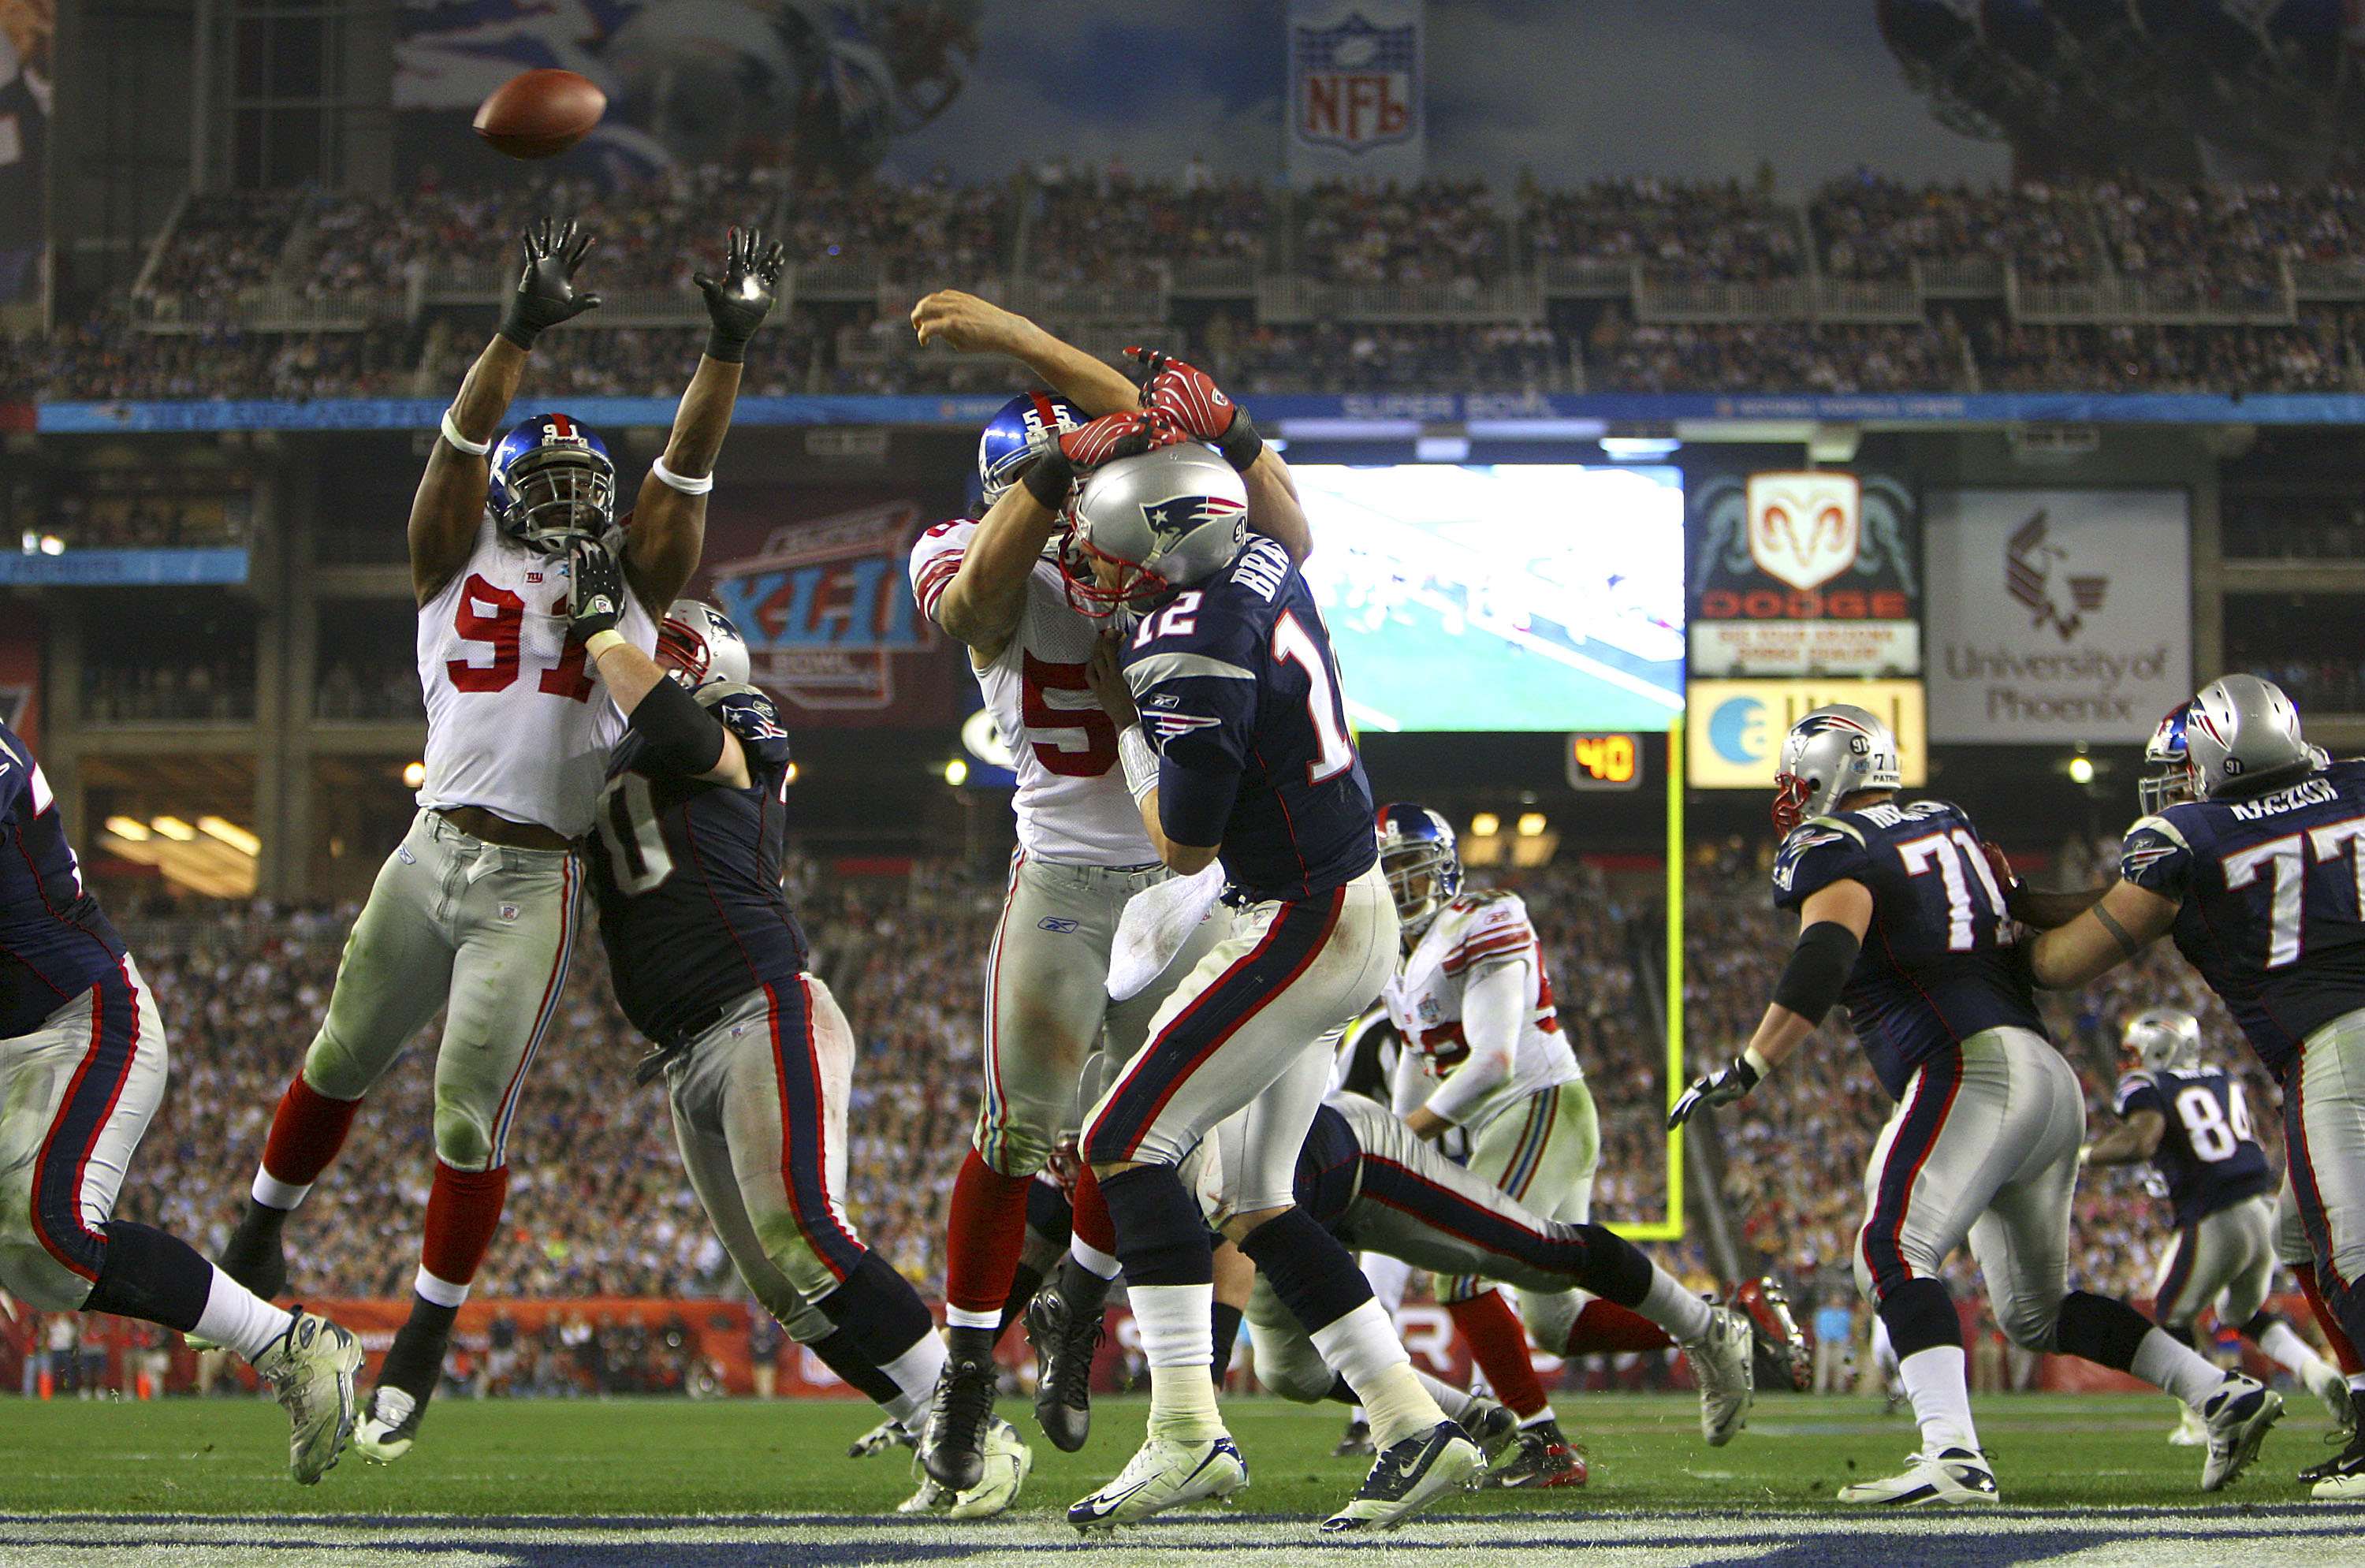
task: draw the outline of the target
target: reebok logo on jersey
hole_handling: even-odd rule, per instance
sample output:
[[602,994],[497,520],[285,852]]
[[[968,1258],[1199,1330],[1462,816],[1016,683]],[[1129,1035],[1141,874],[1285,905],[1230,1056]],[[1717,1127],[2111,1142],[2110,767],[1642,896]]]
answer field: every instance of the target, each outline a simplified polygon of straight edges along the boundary
[[1060,917],[1046,917],[1038,922],[1038,928],[1048,932],[1061,934],[1071,934],[1078,930],[1080,924],[1077,920]]

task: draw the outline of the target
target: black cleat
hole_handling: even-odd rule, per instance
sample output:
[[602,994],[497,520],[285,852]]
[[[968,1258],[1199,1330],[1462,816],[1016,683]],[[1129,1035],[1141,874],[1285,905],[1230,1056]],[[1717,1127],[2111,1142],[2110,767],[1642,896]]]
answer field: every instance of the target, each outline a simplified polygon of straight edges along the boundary
[[1399,1440],[1379,1455],[1359,1493],[1318,1528],[1326,1534],[1395,1528],[1404,1519],[1446,1493],[1474,1488],[1485,1470],[1485,1459],[1456,1422],[1445,1421],[1421,1434]]
[[[2365,1420],[2361,1420],[2340,1452],[2331,1458],[2299,1473],[2299,1480],[2311,1487],[2311,1495],[2321,1500],[2365,1500]],[[2351,1395],[2360,1418],[2365,1418],[2365,1393]],[[2341,1435],[2337,1428],[2332,1438]]]
[[919,1452],[925,1473],[940,1486],[958,1494],[974,1489],[983,1478],[983,1448],[997,1394],[997,1368],[990,1356],[980,1360],[947,1360],[940,1375]]
[[1481,1484],[1485,1487],[1518,1488],[1576,1487],[1586,1485],[1589,1470],[1585,1457],[1571,1444],[1552,1421],[1519,1430],[1511,1452],[1487,1472]]
[[287,1271],[281,1234],[287,1211],[272,1209],[251,1199],[238,1225],[215,1264],[231,1279],[267,1302],[286,1293]]
[[1066,1452],[1077,1452],[1087,1441],[1091,1423],[1090,1382],[1095,1355],[1104,1338],[1103,1316],[1098,1311],[1088,1316],[1073,1312],[1056,1283],[1039,1290],[1026,1307],[1025,1320],[1027,1338],[1037,1351],[1039,1370],[1034,1406],[1038,1425],[1054,1446]]
[[[1465,1433],[1490,1462],[1501,1458],[1519,1438],[1519,1417],[1505,1406],[1485,1399],[1458,1421]],[[1360,1430],[1362,1447],[1357,1451],[1367,1454],[1373,1452],[1368,1426],[1355,1422],[1353,1429]],[[1344,1455],[1343,1445],[1337,1454]]]
[[1354,1457],[1373,1455],[1376,1451],[1368,1422],[1360,1418],[1351,1418],[1333,1450],[1334,1457]]
[[1812,1384],[1812,1354],[1790,1308],[1784,1287],[1772,1276],[1743,1282],[1733,1289],[1727,1302],[1748,1321],[1754,1338],[1757,1383],[1786,1385],[1797,1393],[1810,1392]]

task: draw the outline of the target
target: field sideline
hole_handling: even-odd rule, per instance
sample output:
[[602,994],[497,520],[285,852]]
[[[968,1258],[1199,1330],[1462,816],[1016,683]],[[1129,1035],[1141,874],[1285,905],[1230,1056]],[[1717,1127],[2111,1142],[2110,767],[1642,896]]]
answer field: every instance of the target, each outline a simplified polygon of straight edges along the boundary
[[[2321,1414],[2295,1406],[2250,1474],[2217,1501],[2198,1494],[2199,1452],[2165,1442],[2173,1409],[2163,1397],[2036,1396],[1982,1400],[1983,1432],[2011,1506],[1992,1513],[1866,1517],[1828,1502],[1848,1478],[1885,1471],[1915,1444],[1911,1425],[1866,1400],[1762,1399],[1751,1430],[1720,1451],[1700,1445],[1690,1397],[1619,1396],[1563,1403],[1594,1464],[1582,1492],[1485,1494],[1446,1506],[1399,1535],[1352,1547],[1318,1540],[1307,1523],[1352,1492],[1362,1465],[1329,1456],[1340,1413],[1250,1398],[1227,1406],[1253,1474],[1239,1514],[1202,1509],[1087,1545],[1060,1521],[1058,1510],[1118,1467],[1141,1430],[1139,1400],[1106,1400],[1085,1451],[1063,1456],[1044,1443],[1018,1511],[987,1525],[895,1518],[889,1510],[912,1489],[907,1455],[848,1462],[845,1445],[870,1423],[869,1406],[850,1402],[439,1402],[419,1453],[389,1470],[348,1459],[315,1490],[286,1482],[278,1412],[256,1401],[7,1403],[0,1520],[0,1568],[367,1567],[428,1561],[447,1568],[955,1562],[986,1568],[1050,1551],[1093,1564],[1306,1568],[1342,1560],[1566,1564],[1573,1551],[1616,1568],[1679,1568],[1697,1563],[1810,1564],[2073,1562],[2079,1568],[2356,1562],[2365,1508],[2309,1504],[2292,1473],[2323,1456]],[[1003,1414],[1031,1427],[1024,1402],[1004,1400]]]

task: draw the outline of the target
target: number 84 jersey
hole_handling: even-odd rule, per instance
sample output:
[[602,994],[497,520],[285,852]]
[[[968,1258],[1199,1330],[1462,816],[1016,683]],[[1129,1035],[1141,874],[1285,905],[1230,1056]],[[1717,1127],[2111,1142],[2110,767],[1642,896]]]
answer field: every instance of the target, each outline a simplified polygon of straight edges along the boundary
[[1784,840],[1773,875],[1776,907],[1795,912],[1813,893],[1840,880],[1857,880],[1876,902],[1873,919],[1842,995],[1859,1041],[1887,1092],[1898,1099],[1919,1065],[1955,1050],[1963,1039],[1988,1029],[2011,1025],[2046,1035],[2028,982],[2012,959],[2015,931],[1976,829],[1959,807],[1929,800],[1907,805],[1886,803],[1805,821]]
[[2124,1076],[2117,1086],[2113,1107],[2123,1119],[2142,1109],[2160,1114],[2165,1125],[2153,1161],[2174,1209],[2174,1224],[2188,1226],[2238,1202],[2274,1191],[2278,1182],[2255,1137],[2242,1086],[2221,1068],[2143,1070]]

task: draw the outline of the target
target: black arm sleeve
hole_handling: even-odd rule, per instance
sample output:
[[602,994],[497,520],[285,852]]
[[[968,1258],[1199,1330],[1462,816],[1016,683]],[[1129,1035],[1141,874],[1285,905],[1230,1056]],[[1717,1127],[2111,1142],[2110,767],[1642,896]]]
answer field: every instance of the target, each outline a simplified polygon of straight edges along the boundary
[[661,678],[636,705],[630,716],[630,725],[642,738],[642,751],[631,766],[644,774],[696,777],[712,770],[723,757],[724,727],[674,679]]
[[1773,1002],[1819,1025],[1837,1002],[1860,948],[1859,938],[1838,922],[1821,921],[1808,927],[1801,935],[1777,987]]

